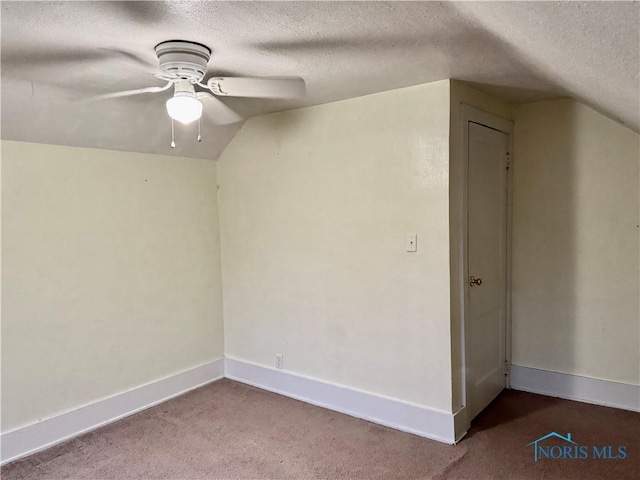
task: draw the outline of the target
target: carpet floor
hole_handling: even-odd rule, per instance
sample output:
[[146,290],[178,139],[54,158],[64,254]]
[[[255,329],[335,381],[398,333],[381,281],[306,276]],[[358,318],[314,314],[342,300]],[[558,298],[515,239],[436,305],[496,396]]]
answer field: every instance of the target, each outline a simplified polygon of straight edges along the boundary
[[[458,445],[451,446],[394,430],[228,380],[221,380],[160,405],[3,467],[0,472],[2,480],[68,479],[438,479],[640,479],[640,414],[509,390],[504,392],[475,420],[469,433]],[[570,432],[574,441],[581,445],[625,445],[626,459],[533,459],[533,447],[526,444],[552,431],[565,435]]]

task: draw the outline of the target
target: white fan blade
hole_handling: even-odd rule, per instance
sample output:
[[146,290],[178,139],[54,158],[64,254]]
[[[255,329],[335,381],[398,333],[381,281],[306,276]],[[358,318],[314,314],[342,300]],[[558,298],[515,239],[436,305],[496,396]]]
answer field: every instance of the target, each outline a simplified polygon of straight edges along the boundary
[[88,101],[98,101],[108,99],[124,97],[129,96],[146,93],[156,93],[164,91],[169,89],[174,83],[170,80],[166,85],[159,87],[149,87],[132,90],[111,93],[93,96],[85,100]]
[[243,97],[262,98],[300,98],[304,96],[306,91],[304,79],[298,78],[278,78],[256,77],[216,77],[208,79],[207,84],[208,88],[216,95],[223,96]]
[[196,92],[197,98],[201,100],[203,104],[203,112],[208,119],[213,123],[222,125],[227,124],[231,124],[240,122],[244,120],[240,115],[208,92]]

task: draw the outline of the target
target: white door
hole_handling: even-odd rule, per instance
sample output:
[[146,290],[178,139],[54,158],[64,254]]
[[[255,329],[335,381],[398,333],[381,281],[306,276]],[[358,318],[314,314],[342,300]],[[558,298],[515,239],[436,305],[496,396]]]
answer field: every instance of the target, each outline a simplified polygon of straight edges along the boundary
[[483,410],[505,387],[506,331],[506,287],[507,195],[507,165],[509,137],[506,133],[469,121],[468,129],[468,277],[467,318],[465,336],[466,347],[467,405],[470,420]]

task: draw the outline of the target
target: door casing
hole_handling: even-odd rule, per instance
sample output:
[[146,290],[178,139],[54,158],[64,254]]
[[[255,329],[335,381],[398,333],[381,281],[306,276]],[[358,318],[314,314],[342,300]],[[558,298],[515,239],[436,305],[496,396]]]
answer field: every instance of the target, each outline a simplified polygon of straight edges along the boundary
[[460,325],[462,365],[461,374],[462,399],[464,411],[463,417],[456,429],[456,437],[461,438],[470,427],[471,421],[470,414],[466,408],[468,404],[467,393],[467,355],[465,333],[469,331],[467,326],[468,318],[469,283],[468,220],[469,215],[468,200],[469,187],[468,122],[474,122],[504,133],[508,135],[509,168],[507,172],[506,215],[506,294],[505,317],[505,359],[507,367],[506,388],[510,388],[510,370],[512,351],[512,308],[511,304],[512,236],[513,170],[514,166],[513,143],[513,122],[462,103],[461,108],[461,122],[462,141],[460,178],[462,194],[460,232],[457,252],[460,257],[460,273],[457,277],[460,302]]

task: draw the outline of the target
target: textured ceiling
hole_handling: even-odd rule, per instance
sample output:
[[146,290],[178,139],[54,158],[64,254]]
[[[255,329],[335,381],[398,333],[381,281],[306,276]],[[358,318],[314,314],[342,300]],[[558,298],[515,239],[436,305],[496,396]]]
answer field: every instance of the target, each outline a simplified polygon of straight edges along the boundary
[[240,125],[217,126],[203,123],[203,143],[197,144],[194,126],[177,128],[177,149],[170,149],[170,123],[164,108],[167,92],[86,104],[74,101],[93,94],[160,84],[152,75],[157,64],[153,49],[157,43],[171,39],[193,40],[208,45],[213,51],[209,72],[216,75],[299,76],[307,80],[308,96],[300,101],[224,99],[227,104],[245,116],[316,104],[448,78],[458,78],[509,101],[523,102],[566,96],[575,98],[639,131],[640,16],[638,2],[443,2],[206,2],[184,1],[157,2],[1,2],[2,138],[7,139],[216,159]]

